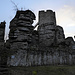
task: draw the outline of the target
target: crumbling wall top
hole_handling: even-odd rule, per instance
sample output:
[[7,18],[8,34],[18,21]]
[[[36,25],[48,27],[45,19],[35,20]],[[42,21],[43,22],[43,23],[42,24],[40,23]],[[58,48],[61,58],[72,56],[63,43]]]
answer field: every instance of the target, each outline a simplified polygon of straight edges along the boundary
[[51,24],[56,25],[56,21],[55,12],[54,12],[51,10],[47,10],[46,12],[42,10],[43,11],[39,11],[39,25],[47,23]]

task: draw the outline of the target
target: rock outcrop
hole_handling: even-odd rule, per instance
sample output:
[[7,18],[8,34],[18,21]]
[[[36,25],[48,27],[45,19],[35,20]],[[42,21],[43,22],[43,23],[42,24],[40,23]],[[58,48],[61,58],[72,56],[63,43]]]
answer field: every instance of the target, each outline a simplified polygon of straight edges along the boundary
[[27,11],[17,11],[16,15],[10,23],[10,30],[9,35],[10,49],[12,50],[16,50],[14,51],[21,50],[27,50],[33,43],[35,39],[34,36],[35,38],[37,34],[33,35],[35,32],[34,30],[33,32],[34,27],[32,25],[34,19],[35,21],[35,16],[33,12],[29,10],[25,10]]

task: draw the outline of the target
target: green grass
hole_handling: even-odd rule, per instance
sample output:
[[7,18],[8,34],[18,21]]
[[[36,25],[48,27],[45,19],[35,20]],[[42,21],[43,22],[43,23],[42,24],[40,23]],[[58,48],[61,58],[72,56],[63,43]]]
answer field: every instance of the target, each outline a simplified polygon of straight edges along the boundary
[[11,75],[75,75],[75,66],[37,66],[33,67],[10,67],[10,69]]

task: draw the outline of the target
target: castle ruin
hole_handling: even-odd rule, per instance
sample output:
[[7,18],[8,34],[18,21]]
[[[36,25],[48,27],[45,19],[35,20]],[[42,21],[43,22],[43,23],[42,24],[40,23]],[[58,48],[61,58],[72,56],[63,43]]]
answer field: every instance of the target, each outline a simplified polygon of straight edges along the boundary
[[[39,11],[39,19],[38,26],[37,30],[34,30],[34,28],[36,27],[32,26],[33,22],[36,18],[35,14],[30,10],[23,11],[18,10],[16,13],[15,17],[11,20],[10,25],[9,39],[7,41],[5,45],[5,47],[8,51],[9,49],[9,54],[11,54],[9,58],[8,56],[7,64],[10,66],[29,66],[46,65],[74,65],[75,63],[75,42],[72,37],[69,37],[65,38],[65,36],[64,31],[62,27],[56,24],[56,21],[55,12],[54,12],[51,10],[47,10],[46,12],[44,11]],[[4,34],[3,32],[2,34],[2,29],[3,29],[4,32],[4,29],[2,28],[0,27],[0,34],[1,32],[0,36],[3,36]],[[5,42],[0,40],[2,43],[0,43],[1,44]],[[0,26],[4,26],[1,24],[0,24]]]

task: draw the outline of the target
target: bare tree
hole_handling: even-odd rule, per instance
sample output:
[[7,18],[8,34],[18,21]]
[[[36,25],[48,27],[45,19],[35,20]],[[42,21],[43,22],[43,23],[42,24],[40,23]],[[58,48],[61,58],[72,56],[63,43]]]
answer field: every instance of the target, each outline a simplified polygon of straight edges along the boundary
[[14,1],[10,0],[12,3],[13,4],[14,4],[15,9],[13,10],[18,10],[18,8]]

